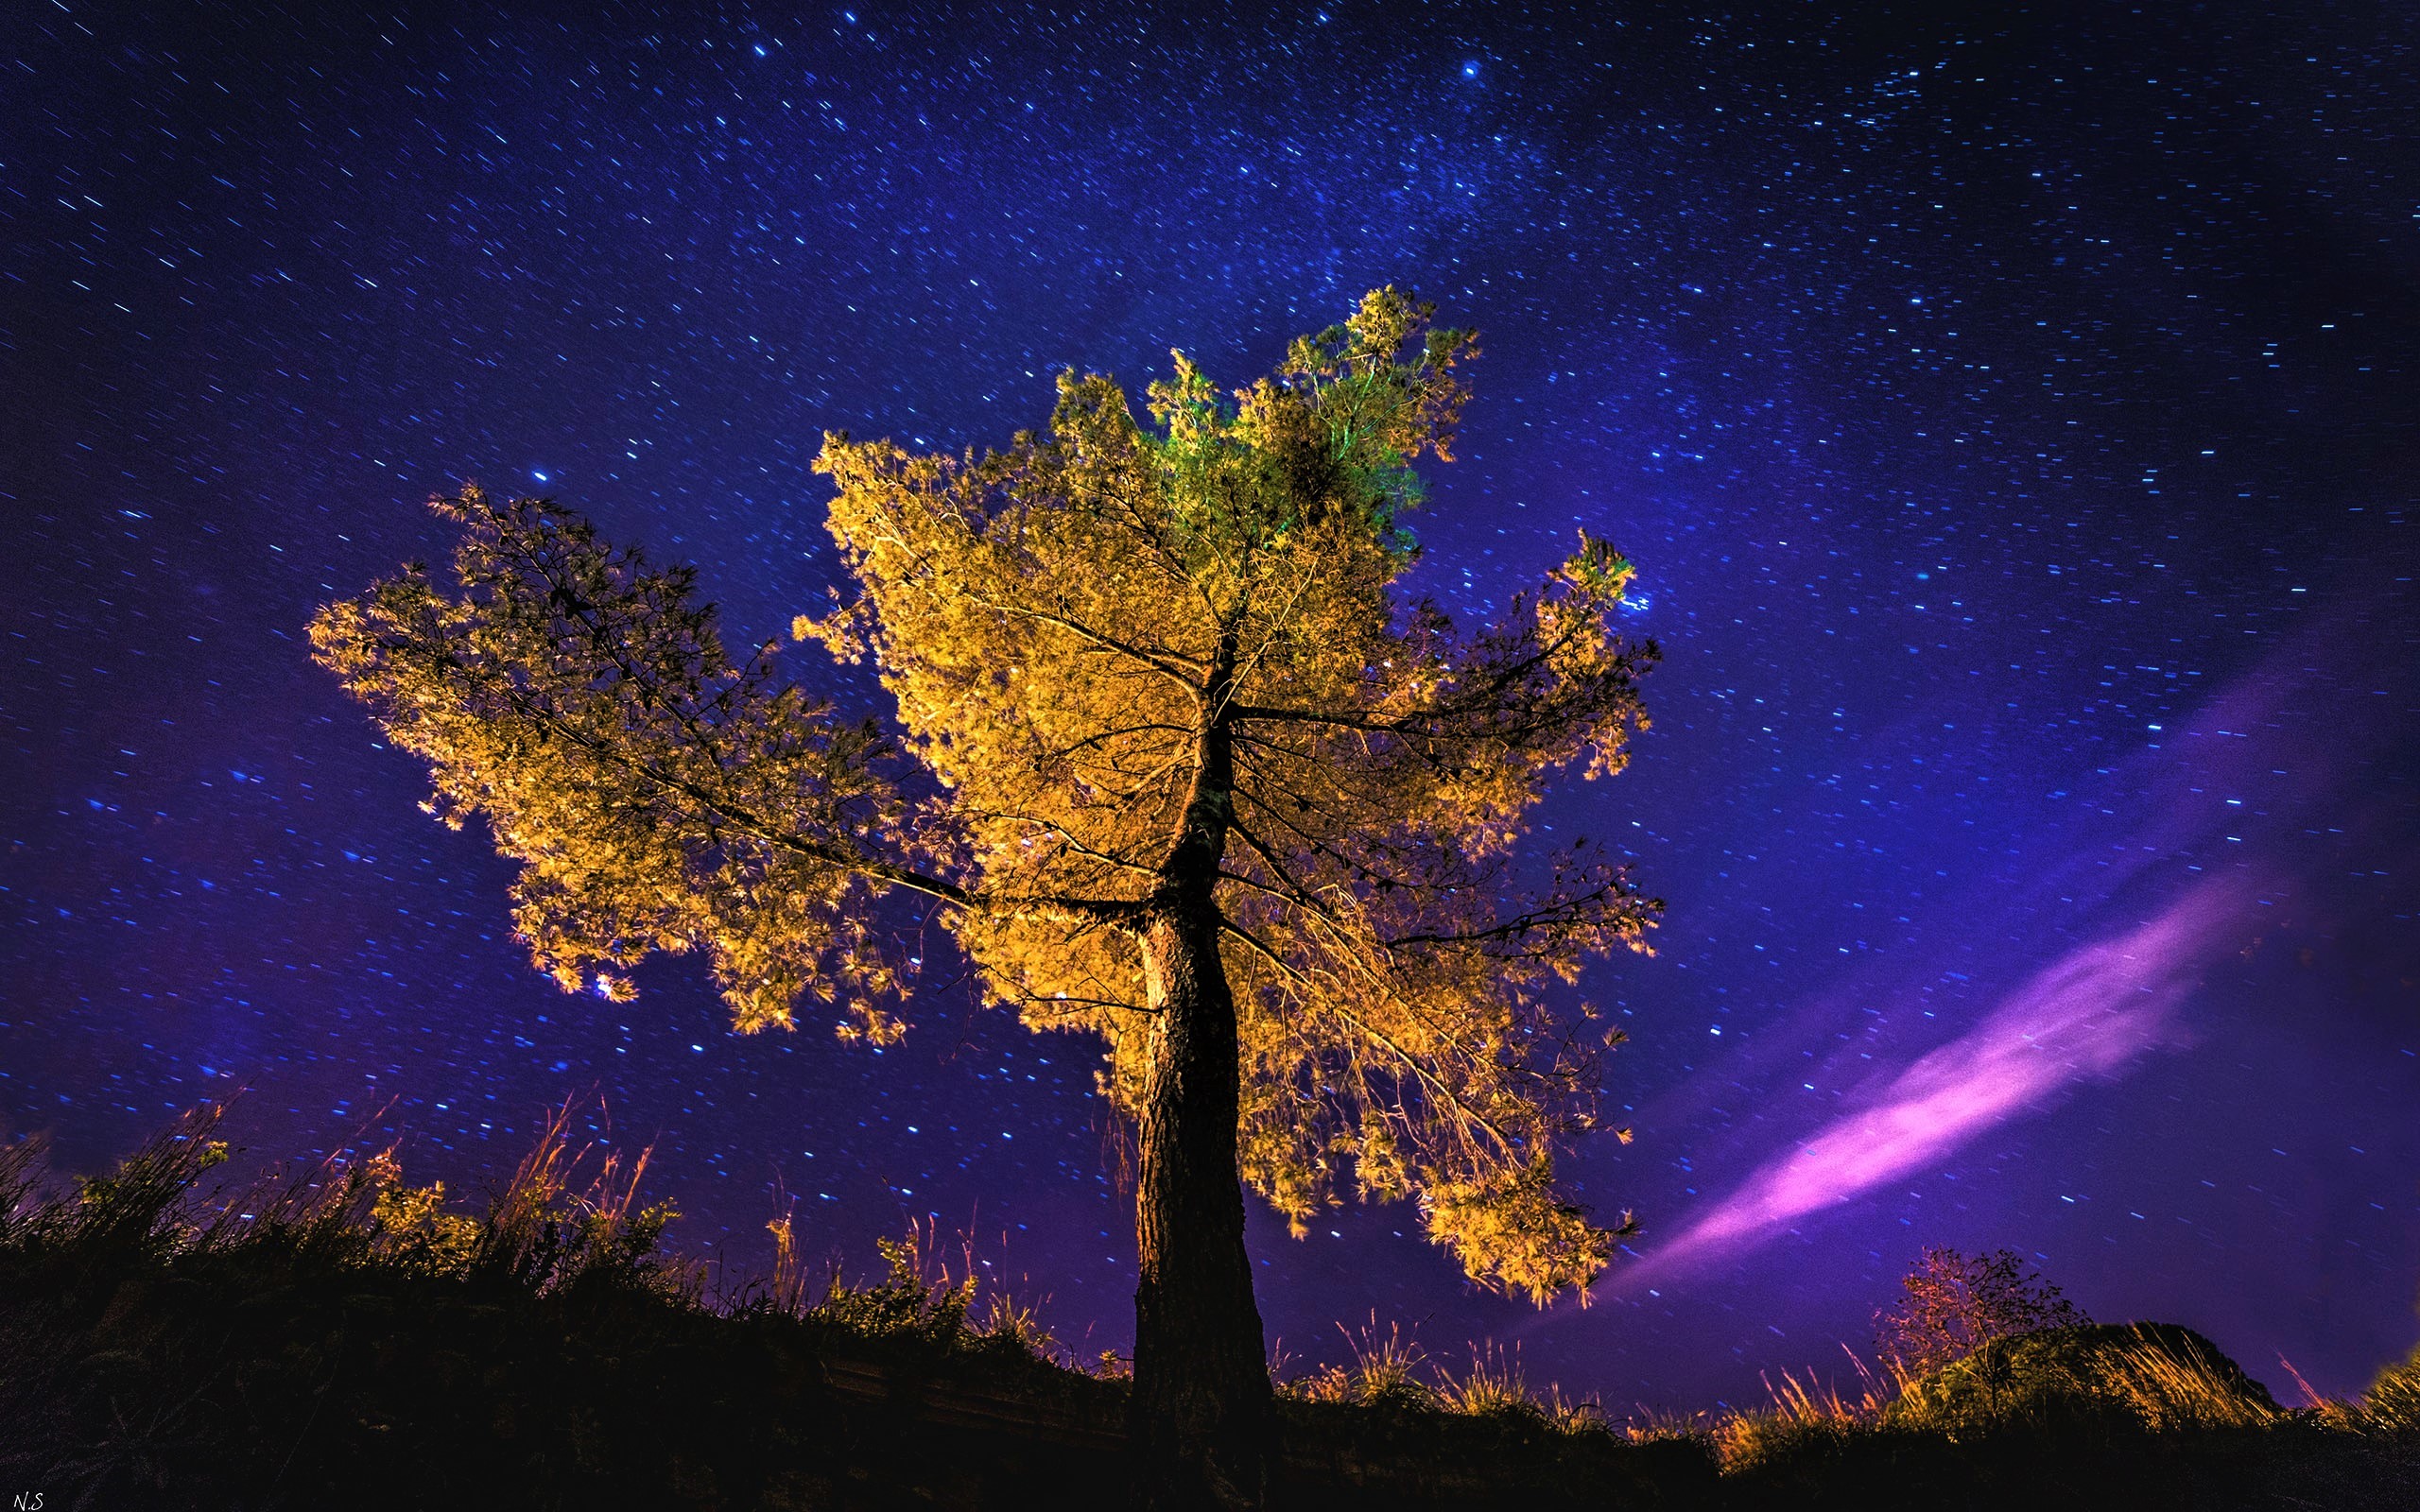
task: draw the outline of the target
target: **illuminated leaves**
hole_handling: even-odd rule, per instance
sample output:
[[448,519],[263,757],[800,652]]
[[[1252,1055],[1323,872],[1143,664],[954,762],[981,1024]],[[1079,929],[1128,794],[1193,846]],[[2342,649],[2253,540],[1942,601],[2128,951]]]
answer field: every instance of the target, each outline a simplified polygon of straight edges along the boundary
[[[1296,342],[1281,372],[1227,397],[1179,353],[1174,378],[1151,386],[1145,426],[1108,378],[1065,376],[1050,431],[977,459],[913,455],[890,443],[830,438],[818,466],[838,485],[831,527],[865,596],[844,615],[880,668],[912,747],[944,782],[989,897],[1062,893],[1139,902],[1162,885],[1208,736],[1228,741],[1234,765],[1218,895],[1243,1043],[1241,1171],[1297,1227],[1348,1192],[1420,1200],[1430,1231],[1480,1279],[1541,1298],[1596,1273],[1611,1241],[1551,1193],[1552,1150],[1591,1123],[1599,1056],[1610,1039],[1553,992],[1591,955],[1642,944],[1654,909],[1616,864],[1580,845],[1522,864],[1527,814],[1554,771],[1618,771],[1630,731],[1645,726],[1634,686],[1653,655],[1609,628],[1631,567],[1594,540],[1497,626],[1461,636],[1434,604],[1399,602],[1392,587],[1415,555],[1399,515],[1418,500],[1409,462],[1450,442],[1471,336],[1429,328],[1426,310],[1381,289],[1346,324]],[[1039,1027],[1087,1027],[1110,1040],[1109,1095],[1135,1108],[1149,1070],[1143,1019],[1112,1004],[1139,1002],[1134,949],[1117,933],[1010,916],[961,933],[994,993]]]
[[877,766],[889,745],[873,724],[839,720],[825,704],[774,680],[769,645],[742,664],[729,660],[686,570],[652,571],[637,554],[606,547],[583,521],[542,500],[493,501],[474,486],[435,507],[462,527],[451,594],[417,567],[317,616],[310,629],[320,659],[377,712],[392,741],[429,763],[435,792],[426,807],[452,825],[473,812],[487,818],[500,851],[522,865],[513,891],[514,922],[536,960],[565,990],[628,998],[627,970],[654,951],[703,950],[743,1031],[789,1022],[802,991],[831,1001],[844,980],[847,1031],[884,1042],[902,1026],[878,1005],[897,988],[897,970],[856,909],[872,869],[920,856],[919,825]]
[[[1657,907],[1600,849],[1534,845],[1528,815],[1557,773],[1619,771],[1653,651],[1612,631],[1631,564],[1593,539],[1495,625],[1461,632],[1439,607],[1394,592],[1418,550],[1403,521],[1423,500],[1414,462],[1449,455],[1476,338],[1431,326],[1428,308],[1381,288],[1343,324],[1294,342],[1277,373],[1225,395],[1182,354],[1137,418],[1113,379],[1064,374],[1048,431],[956,458],[830,436],[816,465],[837,486],[829,524],[859,593],[793,632],[875,668],[895,702],[900,747],[774,678],[770,646],[733,663],[685,570],[655,571],[550,504],[465,492],[438,506],[464,528],[452,591],[415,571],[322,612],[312,630],[321,658],[433,771],[440,816],[483,815],[521,870],[515,919],[538,961],[568,988],[623,993],[627,970],[651,951],[704,950],[741,1029],[788,1023],[803,994],[843,1005],[849,1035],[891,1039],[900,974],[865,905],[892,886],[932,898],[990,997],[1037,1029],[1091,1031],[1106,1041],[1102,1091],[1129,1111],[1142,1106],[1155,1010],[1136,938],[1155,910],[1206,908],[1238,1010],[1241,1175],[1297,1226],[1346,1195],[1418,1202],[1428,1232],[1481,1281],[1543,1299],[1597,1273],[1619,1230],[1596,1224],[1554,1188],[1554,1153],[1591,1125],[1606,1031],[1566,990],[1589,958],[1644,945]],[[931,781],[903,788],[894,754],[919,764]]]

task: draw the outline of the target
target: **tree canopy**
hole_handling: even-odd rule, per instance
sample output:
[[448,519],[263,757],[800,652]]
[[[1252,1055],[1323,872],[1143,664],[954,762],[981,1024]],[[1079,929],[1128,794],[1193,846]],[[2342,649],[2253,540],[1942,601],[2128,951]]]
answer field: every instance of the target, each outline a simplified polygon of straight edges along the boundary
[[1039,1030],[1092,1032],[1108,1044],[1100,1091],[1130,1112],[1147,1096],[1158,1002],[1145,923],[1193,878],[1235,1006],[1236,1169],[1296,1226],[1346,1196],[1416,1201],[1427,1232],[1480,1281],[1542,1300],[1600,1270],[1621,1222],[1597,1223],[1556,1187],[1555,1154],[1594,1125],[1601,1054],[1619,1039],[1569,987],[1585,962],[1619,946],[1641,951],[1659,906],[1600,844],[1538,845],[1530,818],[1551,778],[1620,771],[1655,648],[1614,628],[1632,565],[1594,538],[1491,625],[1466,630],[1399,585],[1420,552],[1403,522],[1423,499],[1415,461],[1449,458],[1477,341],[1391,287],[1372,292],[1346,323],[1295,341],[1272,375],[1224,395],[1183,354],[1136,416],[1114,379],[1065,374],[1047,432],[956,457],[829,435],[816,467],[837,486],[829,521],[856,594],[794,629],[843,658],[870,660],[897,704],[894,724],[850,718],[777,675],[775,644],[731,656],[688,568],[658,569],[554,503],[464,490],[434,506],[461,530],[451,584],[416,566],[314,621],[317,654],[434,775],[432,810],[454,824],[477,814],[520,868],[514,917],[537,961],[568,988],[628,994],[630,968],[652,952],[703,951],[743,1032],[791,1024],[803,998],[836,1005],[844,1038],[896,1039],[909,971],[873,903],[885,893],[921,894],[955,934],[989,998]]

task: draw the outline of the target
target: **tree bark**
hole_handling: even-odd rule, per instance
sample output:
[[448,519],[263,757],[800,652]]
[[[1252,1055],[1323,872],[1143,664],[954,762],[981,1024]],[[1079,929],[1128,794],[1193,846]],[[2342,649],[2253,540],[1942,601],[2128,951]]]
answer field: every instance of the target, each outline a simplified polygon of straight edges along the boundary
[[1139,1261],[1131,1433],[1145,1505],[1157,1509],[1238,1508],[1263,1505],[1274,1444],[1273,1402],[1244,1234],[1245,1211],[1236,1166],[1238,1057],[1235,1006],[1219,952],[1217,910],[1205,889],[1197,900],[1178,900],[1147,925],[1143,940],[1150,1005],[1155,1010],[1138,1128],[1139,1163],[1136,1217]]
[[1137,1231],[1139,1268],[1130,1440],[1137,1458],[1140,1502],[1157,1512],[1263,1506],[1275,1443],[1274,1405],[1244,1234],[1245,1211],[1237,1163],[1239,1052],[1236,1005],[1219,954],[1221,917],[1215,891],[1231,814],[1234,765],[1226,712],[1236,645],[1224,640],[1204,691],[1194,782],[1140,936],[1151,1025],[1138,1123]]

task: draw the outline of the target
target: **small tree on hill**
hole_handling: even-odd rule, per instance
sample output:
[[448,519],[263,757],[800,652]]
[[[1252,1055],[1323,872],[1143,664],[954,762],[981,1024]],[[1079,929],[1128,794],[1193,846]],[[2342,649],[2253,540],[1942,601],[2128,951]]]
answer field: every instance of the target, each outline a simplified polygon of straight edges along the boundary
[[2011,1249],[1972,1257],[1950,1247],[1929,1246],[1902,1281],[1904,1296],[1894,1307],[1876,1313],[1877,1351],[1910,1375],[1923,1375],[1965,1358],[1995,1339],[2039,1330],[2084,1324],[2088,1318]]
[[1655,653],[1612,629],[1631,565],[1593,539],[1494,625],[1461,634],[1436,606],[1393,592],[1418,550],[1400,520],[1421,498],[1414,460],[1448,456],[1475,336],[1430,326],[1430,309],[1385,288],[1343,324],[1296,341],[1273,376],[1223,396],[1182,354],[1139,421],[1110,377],[1063,375],[1049,434],[961,458],[829,436],[817,466],[838,486],[829,522],[860,596],[796,632],[880,669],[904,741],[776,679],[770,644],[735,663],[685,569],[659,572],[550,502],[463,492],[434,506],[462,531],[450,589],[417,568],[317,617],[317,653],[433,773],[440,816],[484,816],[502,852],[521,863],[515,922],[563,986],[628,995],[627,969],[653,951],[704,951],[742,1031],[788,1025],[803,992],[843,1007],[843,1038],[895,1039],[906,966],[869,905],[883,893],[921,895],[954,933],[989,997],[1038,1030],[1089,1031],[1108,1045],[1100,1091],[1135,1123],[1138,1161],[1134,1432],[1158,1504],[1261,1500],[1273,1424],[1238,1177],[1300,1227],[1344,1194],[1417,1201],[1427,1233],[1483,1282],[1543,1300],[1596,1275],[1627,1218],[1599,1226],[1556,1189],[1555,1152],[1592,1125],[1599,1053],[1621,1037],[1558,991],[1589,958],[1642,940],[1656,910],[1603,849],[1578,838],[1520,865],[1527,814],[1557,773],[1617,773],[1643,717],[1635,685]]

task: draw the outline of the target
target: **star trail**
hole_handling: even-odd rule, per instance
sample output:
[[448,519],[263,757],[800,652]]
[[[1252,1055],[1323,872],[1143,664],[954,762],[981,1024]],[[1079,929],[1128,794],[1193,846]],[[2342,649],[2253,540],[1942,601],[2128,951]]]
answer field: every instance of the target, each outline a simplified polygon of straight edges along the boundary
[[[1046,421],[1060,369],[1164,376],[1174,346],[1239,385],[1379,284],[1406,285],[1483,336],[1459,461],[1430,468],[1415,588],[1480,621],[1564,558],[1582,526],[1639,563],[1633,619],[1666,650],[1631,771],[1557,793],[1541,822],[1617,844],[1670,906],[1652,958],[1604,962],[1582,986],[1631,1031],[1612,1084],[1636,1143],[1586,1147],[1570,1168],[1585,1199],[1645,1223],[1589,1309],[1478,1296],[1398,1209],[1339,1210],[1299,1243],[1255,1206],[1251,1235],[1270,1333],[1305,1365],[1376,1310],[1444,1355],[1473,1338],[1518,1339],[1529,1372],[1622,1407],[1758,1399],[1758,1371],[1838,1361],[1924,1244],[2017,1248],[2096,1316],[2189,1323],[2265,1378],[2352,1391],[2420,1336],[2420,121],[2411,18],[2041,8],[1963,26],[1918,9],[1703,16],[1667,7],[831,8],[173,8],[40,1],[0,25],[0,611],[10,636],[0,664],[0,1116],[91,1170],[194,1101],[248,1088],[233,1125],[261,1159],[400,1132],[408,1172],[467,1185],[518,1157],[543,1108],[595,1090],[616,1144],[652,1143],[678,1245],[762,1264],[766,1222],[791,1202],[809,1246],[870,1265],[873,1237],[927,1215],[974,1236],[1080,1353],[1124,1347],[1134,1275],[1130,1212],[1088,1044],[980,1012],[937,932],[903,1044],[851,1050],[810,1013],[798,1033],[738,1038],[694,961],[650,963],[631,1004],[556,992],[510,936],[504,862],[419,813],[425,779],[308,660],[311,610],[447,543],[421,501],[462,479],[558,497],[661,558],[693,560],[741,645],[823,606],[837,568],[810,461],[826,431],[977,448]],[[884,708],[872,679],[793,647],[790,673],[851,707]]]

